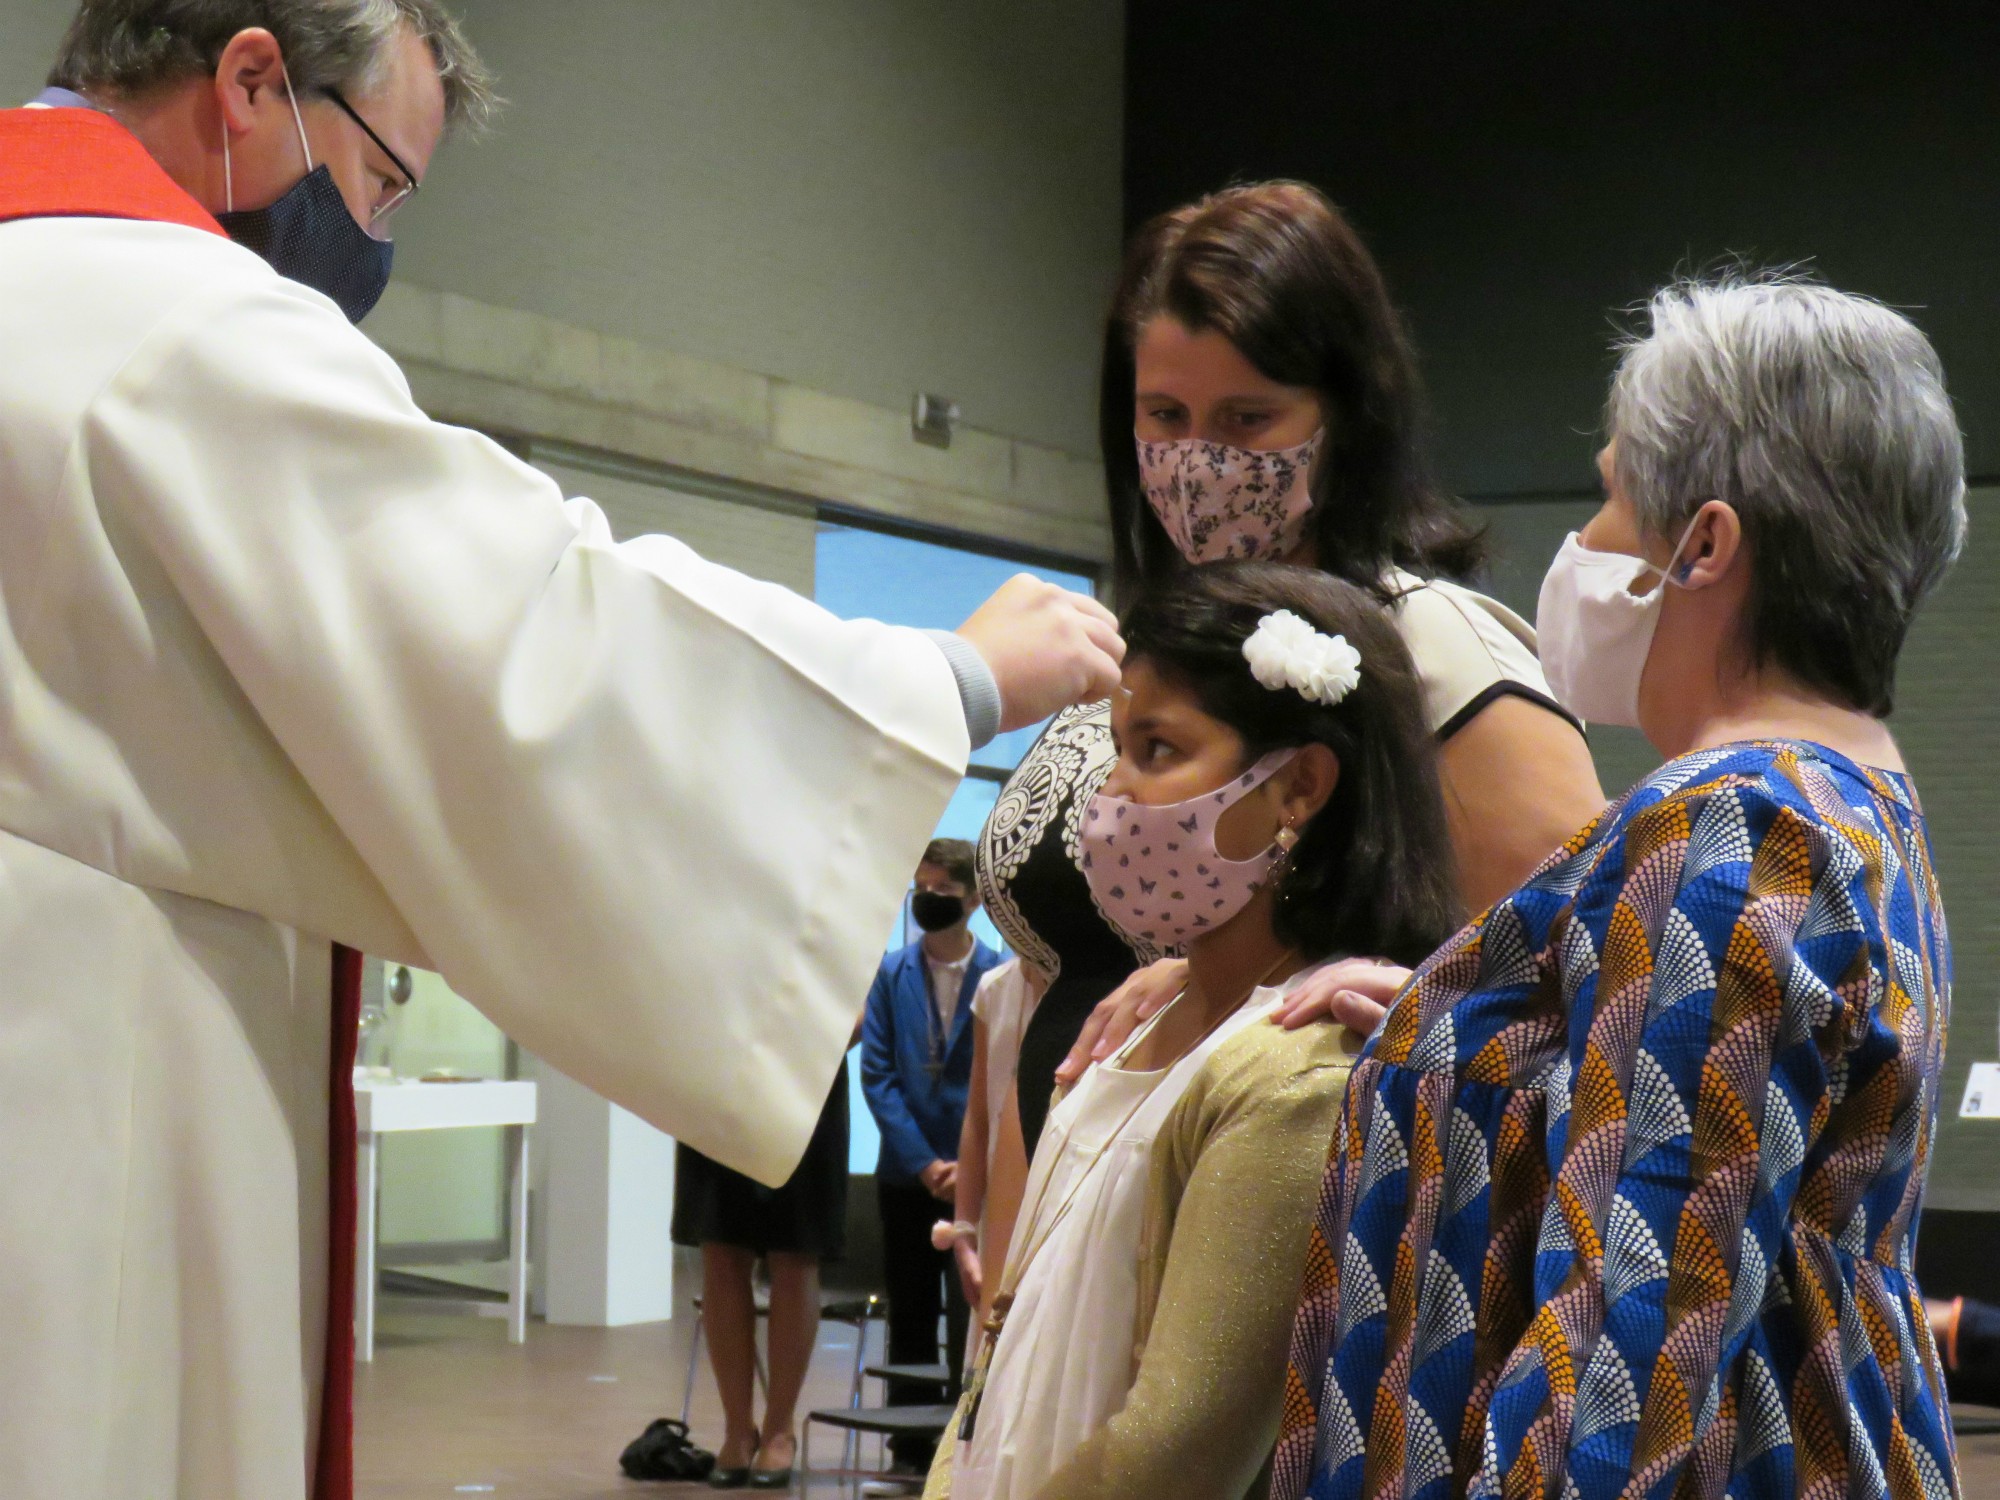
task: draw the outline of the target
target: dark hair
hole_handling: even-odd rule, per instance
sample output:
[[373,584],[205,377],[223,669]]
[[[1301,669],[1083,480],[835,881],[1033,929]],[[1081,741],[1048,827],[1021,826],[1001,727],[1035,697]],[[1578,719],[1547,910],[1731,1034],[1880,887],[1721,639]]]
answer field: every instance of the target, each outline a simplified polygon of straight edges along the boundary
[[970,841],[953,838],[935,838],[927,845],[920,863],[934,865],[945,870],[953,880],[963,885],[969,890],[976,890],[976,866],[974,846]]
[[248,28],[268,28],[281,48],[290,82],[302,94],[366,86],[399,28],[408,25],[428,45],[443,83],[448,126],[463,133],[477,134],[498,105],[492,78],[442,0],[84,0],[69,26],[48,79],[49,85],[77,90],[108,88],[129,94],[213,72],[229,40]]
[[1218,330],[1268,379],[1315,390],[1327,415],[1327,442],[1314,469],[1311,532],[1319,567],[1379,593],[1383,573],[1393,562],[1427,575],[1467,578],[1485,561],[1484,532],[1463,506],[1435,487],[1420,448],[1424,405],[1412,347],[1375,261],[1340,212],[1313,186],[1277,180],[1229,188],[1152,219],[1134,235],[1114,298],[1104,338],[1098,420],[1111,509],[1115,590],[1122,600],[1186,565],[1142,493],[1133,433],[1136,344],[1147,321],[1166,313],[1194,331]]
[[[1193,692],[1204,713],[1234,729],[1245,742],[1246,765],[1275,749],[1319,743],[1334,751],[1342,769],[1332,798],[1303,832],[1277,888],[1273,922],[1278,935],[1312,959],[1335,953],[1381,955],[1413,966],[1454,932],[1459,916],[1454,864],[1435,758],[1416,671],[1392,618],[1368,590],[1318,571],[1270,563],[1225,563],[1184,570],[1145,593],[1124,616],[1128,660],[1143,659]],[[1344,636],[1361,656],[1360,683],[1336,705],[1317,705],[1290,689],[1268,689],[1255,679],[1241,649],[1263,617],[1287,609],[1324,633]]]

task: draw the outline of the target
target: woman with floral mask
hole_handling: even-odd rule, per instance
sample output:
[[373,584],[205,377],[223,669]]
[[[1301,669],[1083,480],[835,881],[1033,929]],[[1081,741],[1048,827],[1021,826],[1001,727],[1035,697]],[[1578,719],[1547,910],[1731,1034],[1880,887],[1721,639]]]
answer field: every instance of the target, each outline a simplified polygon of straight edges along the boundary
[[1550,568],[1538,618],[1556,690],[1575,712],[1639,727],[1669,762],[1574,837],[1557,858],[1425,962],[1354,1069],[1323,1188],[1296,1332],[1278,1496],[1876,1498],[1938,1500],[1958,1493],[1944,1386],[1913,1270],[1916,1225],[1936,1121],[1953,966],[1925,820],[1887,720],[1897,655],[1914,611],[1957,554],[1965,524],[1962,447],[1935,353],[1909,320],[1871,301],[1792,279],[1682,283],[1654,297],[1648,333],[1625,346],[1608,404],[1603,507]]
[[1368,592],[1324,574],[1262,563],[1192,570],[1144,595],[1122,623],[1129,651],[1112,711],[1118,761],[1081,816],[1081,863],[1099,906],[1132,938],[1189,954],[1180,996],[1054,1107],[1038,1153],[1018,1231],[996,1295],[986,1361],[961,1408],[957,1442],[934,1468],[932,1490],[966,1500],[1057,1500],[1074,1496],[1234,1500],[1258,1487],[1278,1429],[1285,1351],[1317,1182],[1357,1037],[1332,1025],[1287,1031],[1264,1022],[1304,975],[1331,957],[1367,951],[1412,962],[1451,930],[1457,908],[1446,823],[1419,683],[1394,622]]
[[[1511,888],[1604,800],[1579,729],[1555,704],[1535,659],[1532,631],[1498,604],[1451,581],[1476,571],[1484,553],[1472,516],[1430,482],[1419,443],[1421,400],[1413,353],[1377,266],[1335,207],[1305,184],[1275,182],[1232,188],[1157,218],[1136,235],[1108,318],[1100,411],[1119,593],[1125,598],[1190,566],[1246,556],[1313,566],[1370,591],[1392,609],[1421,681],[1425,717],[1437,742],[1462,899],[1475,910]],[[1089,1056],[1091,1010],[1167,949],[1148,940],[1124,941],[1094,907],[1078,866],[1080,817],[1114,760],[1104,704],[1059,715],[1002,793],[980,843],[981,888],[994,921],[1046,990],[1021,1040],[1015,1109],[1002,1110],[988,1202],[968,1182],[956,1218],[987,1223],[987,1245],[960,1249],[962,1261],[1004,1258],[1004,1234],[1059,1068],[1072,1082]],[[1324,1012],[1344,990],[1391,996],[1404,972],[1348,963],[1313,978],[1284,1012],[1290,1024]],[[1142,972],[1124,992],[1123,1032],[1179,991],[1184,971],[1170,961]],[[1340,1012],[1365,1032],[1381,1012],[1372,999]]]

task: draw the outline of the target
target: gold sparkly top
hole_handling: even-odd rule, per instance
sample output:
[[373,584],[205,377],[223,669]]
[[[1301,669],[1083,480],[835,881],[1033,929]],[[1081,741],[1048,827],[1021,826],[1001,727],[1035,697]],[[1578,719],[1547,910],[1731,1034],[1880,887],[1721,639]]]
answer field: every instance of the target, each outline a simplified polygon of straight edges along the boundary
[[1037,1500],[1232,1500],[1263,1492],[1278,1428],[1288,1345],[1318,1191],[1348,1072],[1361,1041],[1354,1034],[1324,1023],[1292,1032],[1259,1020],[1228,1039],[1202,1067],[1168,1118],[1155,1144],[1140,1248],[1135,1384],[1122,1411],[1078,1448],[1042,1489]]

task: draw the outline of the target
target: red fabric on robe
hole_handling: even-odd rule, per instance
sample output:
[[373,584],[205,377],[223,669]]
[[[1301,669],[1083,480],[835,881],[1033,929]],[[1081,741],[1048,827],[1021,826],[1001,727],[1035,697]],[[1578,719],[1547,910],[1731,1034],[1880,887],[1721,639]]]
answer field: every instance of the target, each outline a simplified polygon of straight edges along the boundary
[[315,1500],[353,1500],[353,1381],[355,1348],[354,1313],[357,1212],[357,1127],[353,1075],[358,1045],[363,966],[362,954],[337,944],[333,950],[331,1076],[329,1095],[329,1254],[321,1420],[313,1493]]
[[94,110],[72,108],[0,109],[0,221],[32,217],[71,216],[135,219],[177,224],[222,235],[216,220],[154,161],[134,135],[109,116]]

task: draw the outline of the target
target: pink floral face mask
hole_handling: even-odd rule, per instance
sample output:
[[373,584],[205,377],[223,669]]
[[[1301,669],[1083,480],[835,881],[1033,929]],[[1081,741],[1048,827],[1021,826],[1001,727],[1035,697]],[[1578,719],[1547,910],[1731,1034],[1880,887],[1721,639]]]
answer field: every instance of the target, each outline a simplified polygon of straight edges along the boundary
[[1254,558],[1279,559],[1299,548],[1313,504],[1308,483],[1311,467],[1325,437],[1323,428],[1304,443],[1288,449],[1262,451],[1191,439],[1152,442],[1136,440],[1142,487],[1155,514],[1184,558],[1193,564]]
[[1081,866],[1100,909],[1124,932],[1164,950],[1177,950],[1238,914],[1265,884],[1282,853],[1276,843],[1247,861],[1227,860],[1217,849],[1214,830],[1223,814],[1291,761],[1297,750],[1274,751],[1222,788],[1177,804],[1145,805],[1099,792],[1087,807],[1080,835]]

